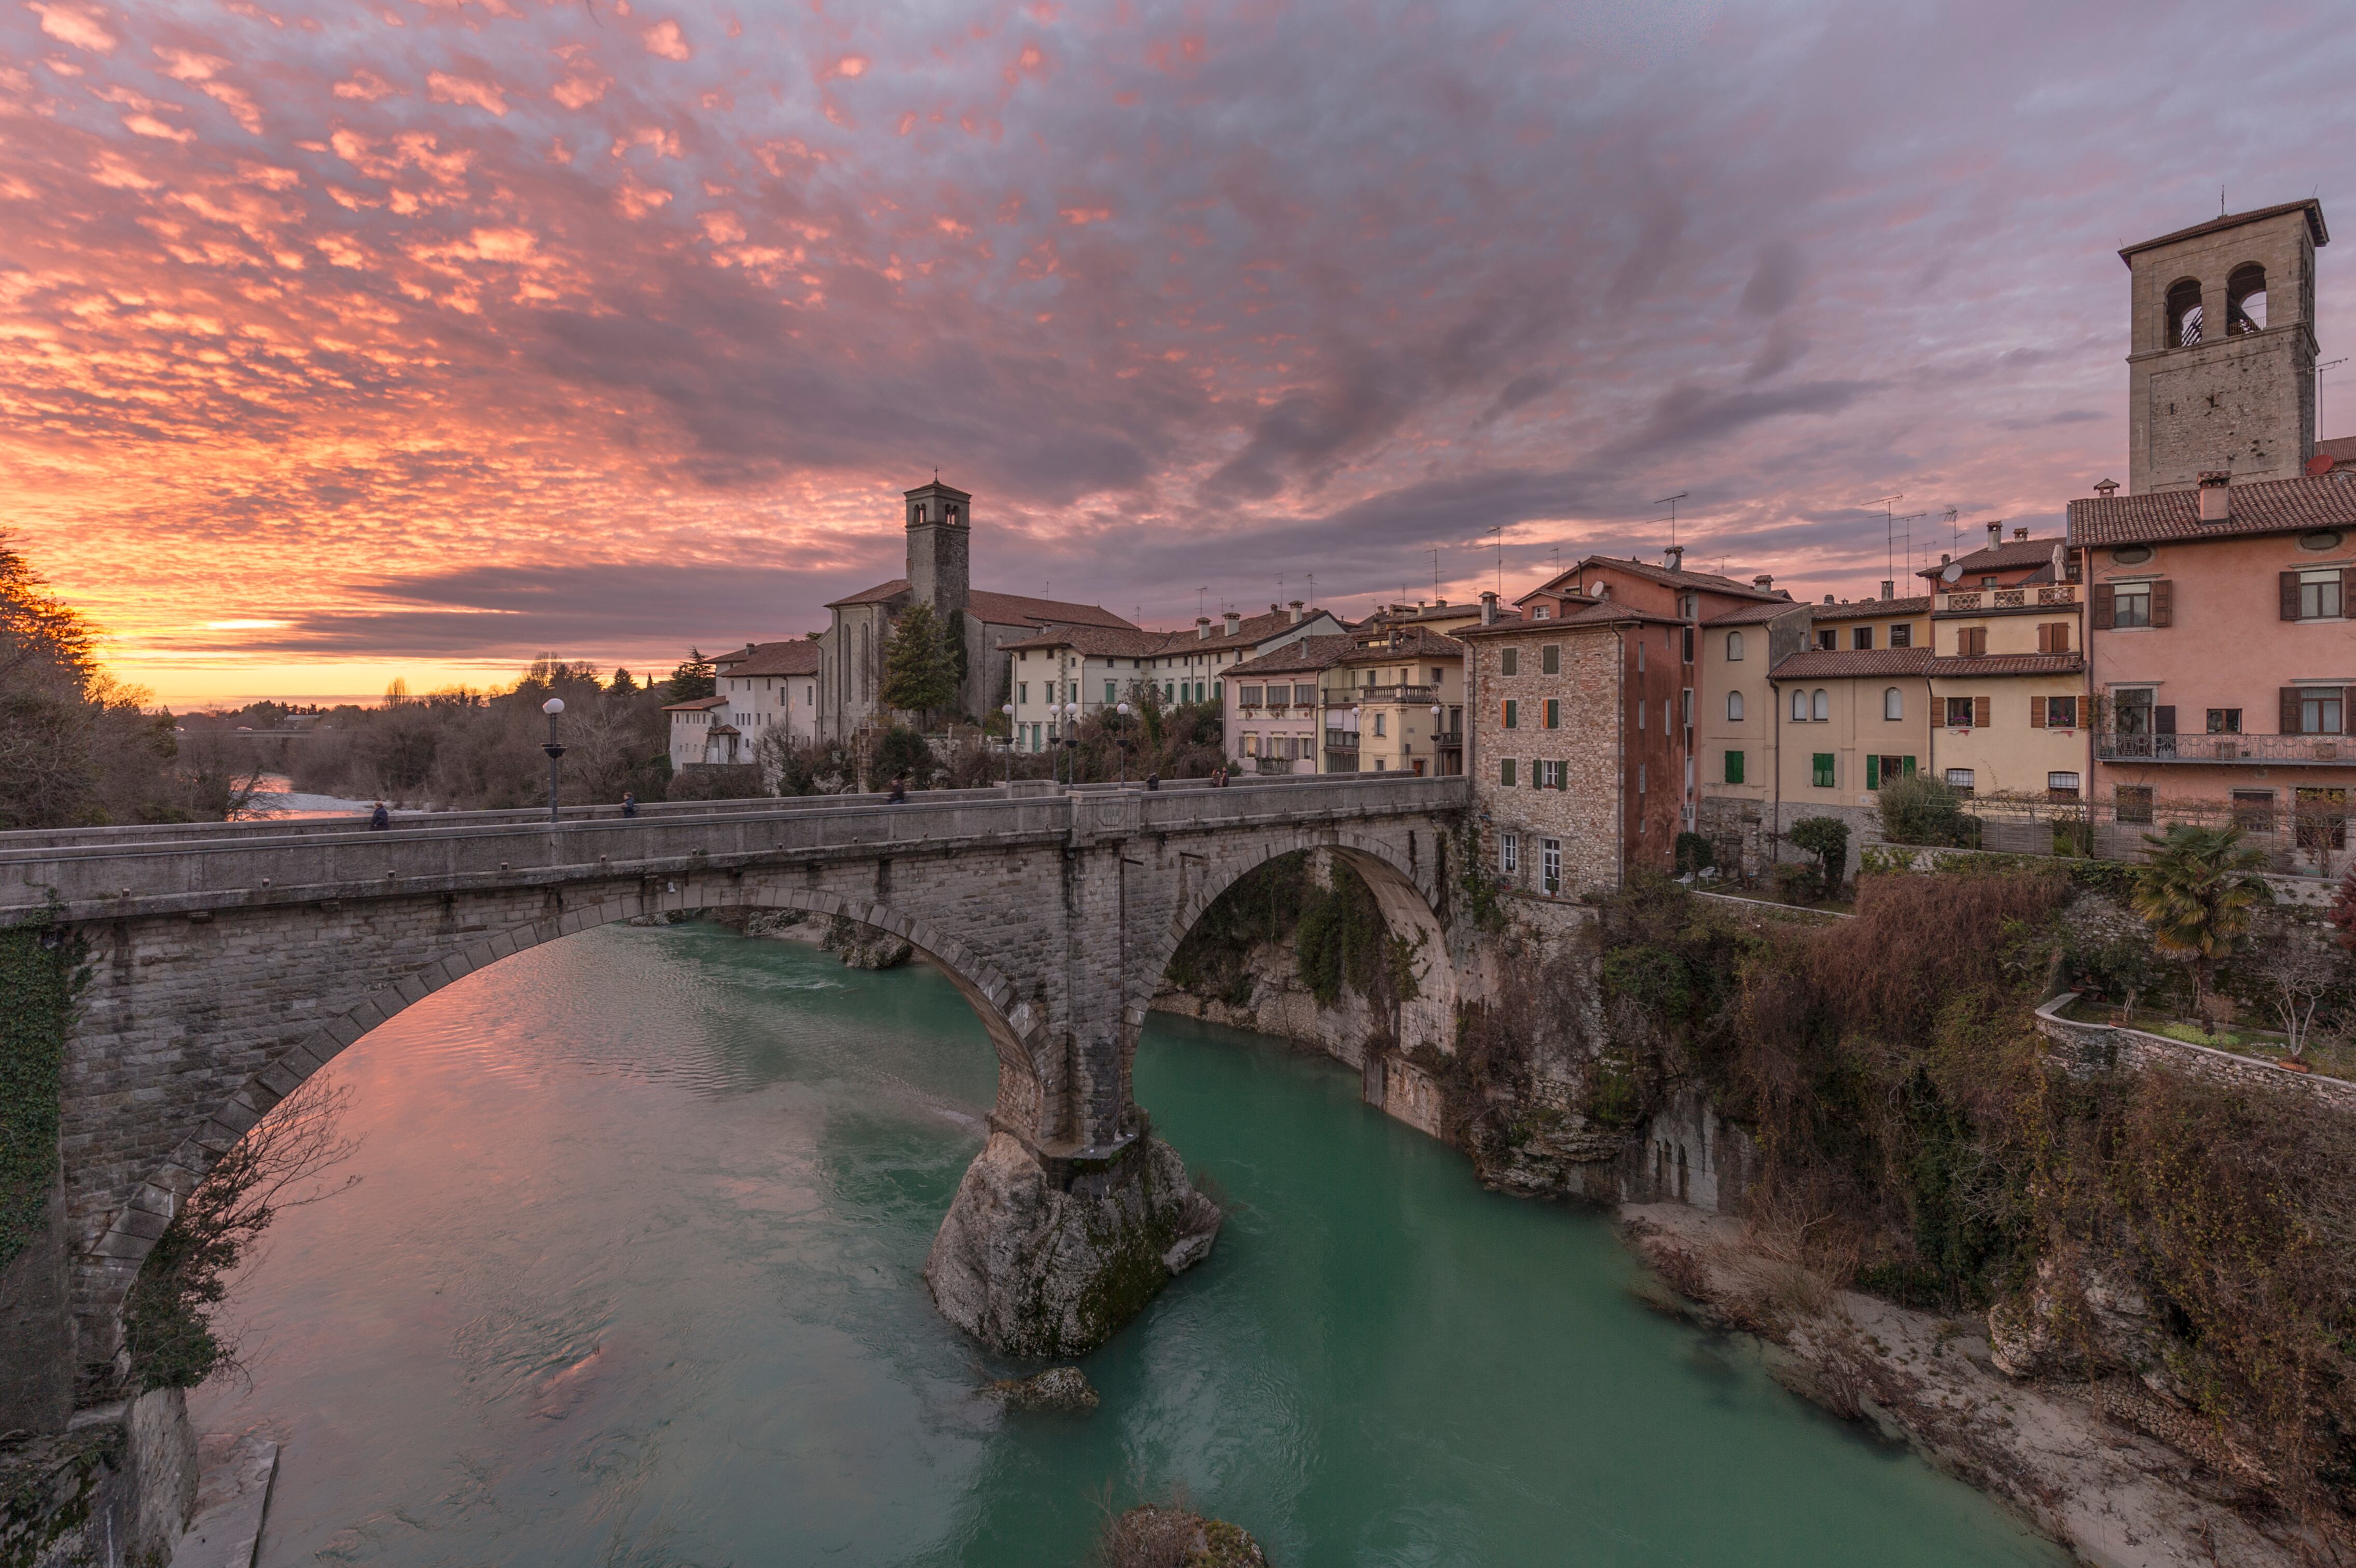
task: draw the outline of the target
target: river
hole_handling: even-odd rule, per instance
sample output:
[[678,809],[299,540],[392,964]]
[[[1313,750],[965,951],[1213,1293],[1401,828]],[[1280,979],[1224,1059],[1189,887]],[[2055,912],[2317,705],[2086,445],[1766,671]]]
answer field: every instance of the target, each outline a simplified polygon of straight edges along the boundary
[[1743,1350],[1645,1311],[1628,1293],[1634,1268],[1601,1216],[1485,1193],[1461,1155],[1359,1104],[1355,1074],[1264,1038],[1157,1016],[1137,1058],[1137,1092],[1165,1136],[1236,1206],[1213,1256],[1083,1366],[1105,1399],[1093,1416],[1004,1413],[972,1392],[997,1368],[934,1315],[918,1273],[928,1242],[982,1133],[996,1068],[980,1026],[946,979],[925,968],[855,972],[808,947],[689,926],[601,929],[528,951],[441,991],[369,1036],[327,1069],[345,1095],[356,1187],[280,1217],[229,1305],[250,1365],[192,1402],[200,1431],[267,1426],[285,1443],[261,1561],[265,1564],[1085,1564],[1103,1509],[1183,1487],[1195,1506],[1253,1530],[1280,1565],[2056,1565],[2067,1560],[1977,1494],[1785,1395]]

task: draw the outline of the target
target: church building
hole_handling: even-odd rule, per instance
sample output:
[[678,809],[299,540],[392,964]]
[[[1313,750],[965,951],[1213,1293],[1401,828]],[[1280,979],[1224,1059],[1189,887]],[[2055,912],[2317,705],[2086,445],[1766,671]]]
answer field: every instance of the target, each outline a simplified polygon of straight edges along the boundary
[[879,698],[890,629],[900,615],[919,603],[930,607],[937,623],[961,630],[968,671],[958,704],[968,714],[980,718],[1009,699],[1010,659],[1004,646],[1060,628],[1096,628],[1135,631],[1133,624],[1099,607],[975,589],[969,585],[971,495],[936,480],[905,493],[906,568],[904,575],[830,603],[830,624],[819,639],[819,730],[826,738],[845,738],[866,724],[888,719]]

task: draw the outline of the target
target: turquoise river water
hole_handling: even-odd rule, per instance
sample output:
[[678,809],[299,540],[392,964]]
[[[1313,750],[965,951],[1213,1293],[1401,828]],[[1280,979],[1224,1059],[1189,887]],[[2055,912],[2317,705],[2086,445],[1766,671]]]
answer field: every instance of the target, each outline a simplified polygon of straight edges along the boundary
[[1105,1402],[1090,1417],[1003,1413],[972,1391],[1002,1372],[935,1316],[918,1273],[930,1239],[980,1137],[996,1068],[980,1026],[947,981],[926,968],[858,973],[803,946],[683,927],[599,929],[521,954],[429,998],[367,1037],[328,1069],[345,1093],[356,1187],[283,1216],[230,1303],[250,1366],[195,1400],[200,1430],[267,1425],[284,1440],[263,1564],[1086,1564],[1104,1509],[1183,1487],[1195,1506],[1250,1528],[1280,1564],[1804,1565],[1808,1568],[2057,1564],[2065,1559],[1968,1488],[1821,1415],[1779,1390],[1743,1351],[1645,1311],[1628,1293],[1634,1268],[1602,1216],[1486,1193],[1459,1155],[1360,1105],[1354,1074],[1264,1038],[1156,1018],[1137,1059],[1138,1094],[1165,1134],[1236,1206],[1213,1255],[1084,1366]]

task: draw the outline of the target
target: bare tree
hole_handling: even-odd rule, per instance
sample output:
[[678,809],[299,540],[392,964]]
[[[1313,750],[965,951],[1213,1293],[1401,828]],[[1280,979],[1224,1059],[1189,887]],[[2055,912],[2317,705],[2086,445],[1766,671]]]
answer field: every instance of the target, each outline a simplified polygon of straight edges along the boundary
[[2329,944],[2299,924],[2286,922],[2276,940],[2266,943],[2254,967],[2265,982],[2268,1001],[2285,1032],[2288,1053],[2295,1059],[2301,1058],[2308,1043],[2319,1008],[2328,993],[2344,979],[2342,961]]

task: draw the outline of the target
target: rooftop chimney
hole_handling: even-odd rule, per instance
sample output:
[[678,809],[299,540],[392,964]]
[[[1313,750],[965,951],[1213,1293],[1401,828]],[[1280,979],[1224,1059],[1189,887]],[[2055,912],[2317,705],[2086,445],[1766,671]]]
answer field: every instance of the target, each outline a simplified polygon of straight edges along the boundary
[[1880,591],[1879,596],[1884,601],[1891,601],[1894,597],[1894,582],[1890,580],[1882,580],[1879,584]]
[[2015,540],[2025,542],[2029,537],[2029,530],[2026,527],[2016,527],[2014,533]]
[[2200,503],[2199,512],[2200,520],[2204,522],[2222,522],[2231,520],[2230,471],[2201,471],[2198,479]]
[[1290,617],[1290,624],[1299,624],[1302,618],[1303,601],[1297,600],[1289,602]]
[[1209,617],[1198,617],[1196,623],[1198,640],[1206,639],[1210,637],[1211,622]]
[[2106,478],[2094,487],[2099,496],[2106,499],[2114,496],[2120,487],[2118,481]]
[[1951,558],[1949,553],[1942,553],[1940,559],[1940,564],[1943,567],[1950,564]]
[[1772,590],[1772,575],[1762,574],[1754,576],[1753,581],[1754,587],[1762,593]]
[[1665,566],[1672,571],[1682,571],[1683,546],[1679,544],[1672,544],[1664,550],[1664,559]]
[[1835,595],[1828,592],[1824,596],[1823,603],[1826,606],[1832,606],[1836,604]]
[[1225,613],[1225,635],[1231,637],[1239,635],[1240,628],[1240,616],[1238,612],[1231,610]]
[[1987,524],[1988,535],[1988,547],[1992,549],[2001,546],[2002,542],[2002,522],[2000,521]]
[[1483,626],[1494,625],[1497,618],[1497,594],[1491,591],[1483,591],[1480,596],[1481,607],[1480,623]]

